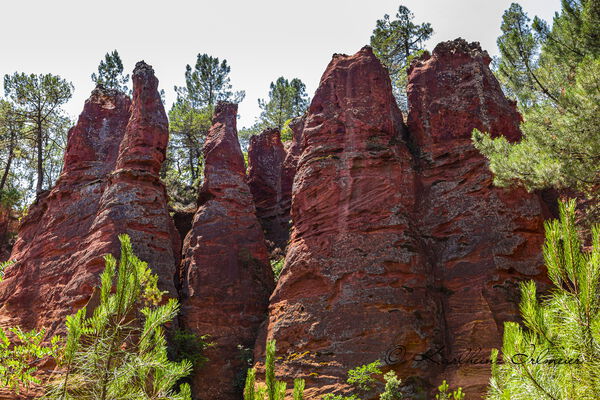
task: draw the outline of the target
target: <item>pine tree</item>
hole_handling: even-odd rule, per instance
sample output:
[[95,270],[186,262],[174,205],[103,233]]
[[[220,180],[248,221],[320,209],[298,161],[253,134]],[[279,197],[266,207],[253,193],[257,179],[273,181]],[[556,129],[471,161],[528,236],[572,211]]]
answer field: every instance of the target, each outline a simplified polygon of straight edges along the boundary
[[163,180],[167,186],[169,197],[182,204],[189,204],[195,202],[202,175],[203,160],[202,155],[202,147],[211,124],[212,114],[210,107],[199,109],[194,109],[186,98],[178,98],[169,112],[170,137],[166,161],[163,167]]
[[[274,369],[275,365],[276,342],[273,340],[267,342],[265,366],[265,384],[256,384],[256,370],[252,368],[248,370],[244,390],[244,400],[284,400],[287,386],[285,382],[276,380]],[[305,381],[301,379],[294,380],[293,395],[293,400],[302,400],[304,391]]]
[[90,76],[93,82],[98,85],[103,85],[105,88],[118,90],[124,93],[129,93],[127,85],[129,79],[129,75],[123,75],[124,68],[120,57],[116,49],[110,53],[106,53],[104,60],[101,60],[98,69],[98,74],[94,73]]
[[23,118],[19,116],[14,106],[9,101],[0,100],[0,159],[2,163],[2,171],[0,177],[0,201],[4,206],[8,208],[18,201],[21,194],[17,188],[14,171],[16,163],[21,157],[22,153],[22,144],[20,139],[22,139],[24,124]]
[[49,174],[56,171],[56,164],[61,161],[64,148],[62,143],[66,135],[65,127],[68,123],[68,118],[63,116],[61,107],[72,97],[73,85],[59,76],[50,74],[30,75],[16,72],[12,75],[4,75],[4,88],[6,97],[10,100],[14,108],[14,113],[24,125],[22,139],[27,148],[32,168],[36,174],[36,195],[40,194],[44,188],[49,188],[57,174]]
[[229,76],[231,69],[226,60],[221,61],[217,58],[204,54],[198,54],[194,68],[187,64],[185,74],[185,86],[174,88],[177,94],[177,99],[169,112],[170,138],[166,161],[161,172],[161,176],[166,185],[170,198],[185,205],[196,201],[199,187],[202,179],[203,164],[202,153],[202,147],[210,126],[215,104],[220,101],[241,102],[246,94],[242,91],[233,92]]
[[373,31],[370,42],[375,54],[387,68],[389,72],[395,96],[399,106],[404,110],[408,108],[406,95],[407,69],[412,58],[422,52],[425,41],[431,37],[433,30],[430,23],[414,24],[414,15],[406,6],[400,6],[395,20],[391,20],[389,15],[385,14],[383,19],[377,21],[376,27]]
[[537,102],[536,90],[539,80],[535,71],[540,45],[538,38],[534,36],[530,19],[519,4],[513,3],[504,13],[501,27],[502,35],[496,40],[502,56],[499,60],[496,72],[506,91],[510,96],[518,99],[520,106],[529,107]]
[[82,400],[135,399],[188,400],[192,398],[188,384],[181,384],[179,394],[172,387],[191,372],[192,366],[189,361],[173,362],[168,359],[164,328],[177,314],[179,307],[177,300],[162,301],[163,293],[157,287],[158,277],[150,271],[146,263],[139,260],[133,253],[129,237],[121,234],[121,255],[119,264],[111,254],[105,257],[106,266],[100,278],[99,304],[89,317],[85,307],[66,319],[67,330],[66,343],[59,359],[59,365],[65,373],[48,392],[47,398],[65,400],[73,399]]
[[517,99],[525,122],[520,126],[524,137],[519,143],[509,143],[502,136],[492,140],[489,134],[475,131],[473,136],[474,144],[489,160],[495,183],[500,186],[521,185],[530,190],[550,188],[560,189],[575,189],[591,200],[588,219],[593,221],[600,217],[600,171],[598,167],[600,159],[600,47],[598,28],[593,21],[600,19],[600,0],[562,0],[562,11],[555,16],[552,27],[537,17],[530,26],[528,18],[518,4],[513,4],[504,15],[502,27],[503,34],[498,40],[501,56],[497,73],[508,94]]
[[269,100],[258,99],[259,106],[262,110],[257,126],[256,132],[266,128],[274,128],[283,129],[285,123],[293,118],[300,116],[305,112],[308,106],[308,98],[305,85],[300,79],[295,78],[290,81],[284,77],[280,77],[274,82],[270,83]]
[[198,110],[207,107],[212,108],[220,101],[226,101],[238,103],[242,101],[245,96],[245,92],[241,91],[233,92],[229,76],[231,68],[225,59],[221,61],[216,57],[209,56],[208,54],[198,54],[196,62],[193,69],[188,63],[185,73],[185,86],[175,88],[179,98],[184,98],[190,103],[191,107]]
[[575,202],[560,203],[560,219],[546,222],[546,240],[543,252],[549,276],[554,286],[549,295],[540,298],[534,282],[523,283],[521,287],[521,315],[524,323],[505,322],[501,360],[496,350],[492,356],[494,362],[487,400],[523,400],[536,399],[565,400],[569,399],[588,400],[600,398],[600,224],[592,228],[593,237],[591,251],[583,251],[575,223]]

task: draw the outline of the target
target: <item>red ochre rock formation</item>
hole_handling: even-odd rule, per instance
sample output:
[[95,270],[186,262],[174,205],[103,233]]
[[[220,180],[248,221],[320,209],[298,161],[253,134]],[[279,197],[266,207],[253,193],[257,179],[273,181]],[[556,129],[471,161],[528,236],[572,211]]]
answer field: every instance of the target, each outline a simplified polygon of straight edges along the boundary
[[286,210],[289,216],[291,205],[293,181],[297,170],[298,161],[304,147],[303,138],[303,133],[305,121],[305,116],[294,118],[290,123],[289,126],[292,132],[292,140],[288,142],[289,144],[286,148],[286,156],[283,163],[281,177],[281,188],[282,192],[281,201],[281,207]]
[[261,224],[270,248],[285,248],[288,238],[288,233],[290,228],[289,219],[290,221],[289,208],[285,209],[286,202],[283,198],[284,194],[282,188],[283,164],[287,155],[278,129],[267,129],[260,134],[251,136],[248,151],[248,185],[252,193],[256,209],[256,214]]
[[[489,378],[489,365],[471,365],[474,360],[489,358],[489,349],[500,346],[503,321],[517,318],[518,282],[527,278],[545,282],[542,255],[544,207],[537,195],[494,187],[485,159],[473,148],[470,137],[474,128],[519,140],[519,116],[514,104],[506,99],[489,69],[490,58],[478,46],[460,39],[439,44],[432,53],[417,60],[410,69],[408,92],[409,103],[408,130],[395,103],[387,73],[367,46],[353,56],[336,55],[326,70],[307,114],[303,132],[303,148],[294,182],[292,206],[293,228],[284,269],[270,302],[268,326],[257,343],[257,358],[263,353],[265,338],[277,340],[278,351],[283,357],[276,370],[279,377],[290,381],[295,377],[307,378],[308,398],[313,400],[332,390],[345,391],[346,371],[379,358],[408,383],[431,388],[446,379],[465,388],[468,395],[482,394]],[[429,362],[419,355],[428,352],[437,362]],[[446,365],[462,357],[459,365]]]
[[137,64],[133,74],[133,100],[121,93],[97,87],[86,102],[77,124],[69,132],[63,171],[55,187],[38,198],[23,221],[10,258],[18,262],[7,269],[4,281],[0,283],[0,326],[21,326],[25,328],[45,328],[51,333],[64,332],[64,318],[88,303],[98,282],[98,277],[104,266],[103,256],[108,253],[117,255],[119,251],[118,233],[130,234],[137,255],[159,274],[159,285],[171,295],[176,296],[174,278],[178,260],[179,239],[167,210],[165,189],[158,177],[160,166],[164,159],[168,136],[167,118],[157,89],[158,82],[151,67],[142,62]]
[[0,262],[6,261],[9,259],[13,243],[13,237],[16,233],[18,225],[18,218],[12,210],[0,204]]
[[208,350],[206,354],[210,361],[193,375],[192,381],[194,393],[202,399],[240,399],[241,388],[233,387],[236,380],[243,385],[242,374],[247,366],[241,361],[239,345],[252,348],[259,326],[265,319],[268,303],[274,284],[263,233],[256,215],[252,195],[246,181],[245,166],[236,131],[237,104],[219,103],[216,108],[212,126],[203,149],[205,164],[204,181],[199,194],[199,207],[194,217],[193,227],[184,240],[182,267],[182,310],[180,321],[185,329],[201,335],[209,334],[215,345]]
[[289,127],[292,133],[292,139],[282,144],[281,133],[276,129],[268,129],[250,139],[248,155],[248,183],[254,199],[259,220],[263,228],[270,250],[278,249],[285,251],[288,243],[291,224],[291,206],[293,182],[299,158],[303,148],[302,135],[305,117],[297,117],[290,122]]
[[[303,132],[304,149],[300,157],[294,182],[292,206],[293,228],[285,266],[271,301],[267,337],[276,339],[278,350],[284,358],[277,371],[284,378],[298,376],[307,380],[308,398],[315,398],[344,381],[348,369],[379,358],[399,341],[420,353],[431,347],[436,324],[429,314],[437,312],[437,306],[427,294],[428,266],[413,232],[411,214],[415,203],[416,183],[411,154],[402,139],[406,132],[401,113],[394,100],[388,75],[369,47],[365,47],[354,56],[335,55],[326,70],[308,111]],[[257,343],[257,349],[264,347],[264,343]]]
[[[443,305],[444,356],[449,360],[476,354],[475,359],[487,359],[492,348],[500,346],[503,322],[518,317],[519,280],[534,279],[541,283],[547,282],[541,252],[544,237],[543,220],[547,213],[540,198],[521,189],[495,188],[485,158],[472,146],[471,135],[473,129],[489,132],[494,136],[503,135],[512,141],[520,140],[521,135],[518,125],[521,119],[514,102],[505,98],[497,81],[488,67],[491,58],[477,44],[459,39],[438,44],[430,56],[425,56],[413,63],[409,71],[408,97],[410,106],[408,121],[410,135],[418,144],[420,155],[419,203],[415,213],[420,217],[419,230],[433,268],[436,288]],[[490,365],[475,365],[466,361],[464,365],[449,365],[441,376],[454,384],[463,386],[471,395],[484,393]]]

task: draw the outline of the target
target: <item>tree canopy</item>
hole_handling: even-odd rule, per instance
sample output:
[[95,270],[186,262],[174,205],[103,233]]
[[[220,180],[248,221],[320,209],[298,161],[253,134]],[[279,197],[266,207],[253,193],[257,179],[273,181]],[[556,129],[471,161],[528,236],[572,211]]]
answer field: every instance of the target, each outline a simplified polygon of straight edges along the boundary
[[430,23],[424,23],[418,24],[414,23],[414,14],[406,7],[401,5],[396,15],[396,19],[392,20],[388,14],[376,22],[376,27],[373,31],[370,42],[374,52],[387,68],[389,72],[393,87],[395,96],[399,105],[403,110],[407,110],[406,88],[407,80],[406,72],[412,57],[422,51],[424,43],[433,33],[433,29]]
[[205,54],[198,54],[194,68],[187,64],[185,72],[185,86],[175,87],[177,98],[169,112],[170,130],[171,135],[167,152],[167,159],[162,171],[162,177],[166,184],[171,198],[177,202],[187,204],[194,202],[197,197],[197,193],[202,177],[203,166],[202,149],[206,136],[210,128],[214,106],[220,101],[241,102],[246,94],[242,91],[233,91],[229,75],[231,69],[226,60],[222,60]]
[[74,89],[72,84],[59,76],[50,74],[29,75],[16,72],[12,75],[4,75],[4,88],[6,97],[12,104],[11,118],[24,125],[19,134],[21,141],[25,141],[27,146],[30,150],[28,158],[34,166],[36,178],[35,192],[38,196],[44,188],[49,188],[57,177],[61,167],[62,155],[66,143],[66,130],[71,121],[62,113],[62,107],[71,97]]
[[486,133],[474,132],[474,144],[489,160],[497,184],[502,186],[521,185],[531,190],[548,188],[577,190],[597,204],[592,208],[597,210],[598,190],[600,183],[600,80],[600,44],[597,21],[600,17],[600,0],[562,0],[562,11],[556,14],[552,26],[536,17],[532,23],[519,4],[512,4],[503,16],[502,35],[498,40],[501,55],[498,64],[497,74],[507,93],[517,100],[524,119],[522,126],[523,138],[519,143],[510,143],[502,137],[493,139]]
[[259,125],[262,129],[271,127],[275,128],[282,129],[286,121],[303,114],[306,110],[308,106],[308,96],[306,92],[306,86],[300,79],[296,78],[289,80],[283,77],[279,77],[275,82],[271,82],[270,87],[268,100],[262,99],[258,100],[259,106],[262,110],[259,120]]
[[113,50],[112,52],[106,54],[104,60],[101,60],[98,69],[98,74],[94,73],[91,76],[92,81],[109,89],[114,89],[122,91],[124,93],[128,93],[128,89],[127,84],[129,80],[129,74],[123,75],[124,68],[122,62],[117,50]]

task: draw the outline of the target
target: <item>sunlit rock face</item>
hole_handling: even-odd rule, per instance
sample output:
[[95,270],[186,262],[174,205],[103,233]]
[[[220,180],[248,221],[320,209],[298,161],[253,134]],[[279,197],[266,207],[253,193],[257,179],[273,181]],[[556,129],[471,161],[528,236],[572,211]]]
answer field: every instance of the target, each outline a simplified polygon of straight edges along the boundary
[[69,132],[62,173],[55,187],[41,196],[29,209],[29,213],[23,220],[10,258],[17,263],[7,269],[4,281],[0,282],[0,325],[28,328],[46,328],[49,333],[64,333],[64,318],[86,305],[93,306],[92,293],[99,283],[98,277],[104,266],[103,256],[108,253],[119,255],[118,234],[130,234],[134,250],[159,276],[159,286],[171,296],[177,296],[174,280],[179,257],[179,239],[167,210],[165,190],[157,175],[164,159],[168,137],[168,122],[157,88],[158,82],[151,67],[142,62],[137,64],[133,74],[133,99],[120,92],[97,87],[87,101],[76,125]]
[[[439,330],[444,333],[444,357],[448,360],[463,360],[462,365],[448,365],[437,378],[437,383],[443,378],[456,385],[462,385],[471,396],[483,394],[488,383],[489,365],[473,364],[474,360],[488,359],[491,349],[500,347],[504,321],[517,319],[519,295],[518,281],[532,279],[543,283],[547,281],[540,252],[544,238],[543,220],[547,212],[540,198],[521,189],[494,188],[491,174],[484,158],[472,145],[471,134],[474,128],[515,141],[521,137],[518,125],[521,120],[514,103],[506,98],[489,68],[490,56],[477,44],[459,39],[438,44],[430,56],[426,55],[415,61],[409,71],[408,97],[410,108],[408,119],[409,131],[419,150],[419,203],[415,214],[419,219],[419,229],[435,274],[435,283],[443,309],[443,323]],[[466,360],[470,354],[476,354],[471,361]]]
[[[266,337],[276,339],[278,351],[284,356],[277,372],[284,378],[301,377],[307,380],[308,398],[316,398],[333,389],[343,390],[347,369],[380,358],[400,340],[414,351],[426,351],[435,337],[437,305],[428,293],[430,269],[416,236],[411,214],[415,206],[417,189],[412,156],[404,140],[407,132],[394,99],[388,73],[367,46],[353,56],[335,55],[323,76],[308,111],[302,132],[304,148],[299,159],[293,185],[292,212],[293,228],[284,269],[270,303]],[[265,343],[257,343],[257,358],[261,355]]]
[[271,250],[285,248],[289,237],[290,221],[289,207],[291,200],[291,192],[285,192],[282,183],[284,162],[287,155],[284,145],[281,140],[281,135],[278,129],[268,129],[259,134],[251,137],[248,150],[248,184],[252,194],[256,208],[256,212]]
[[[473,128],[519,141],[519,116],[514,103],[506,99],[488,66],[491,58],[477,45],[460,39],[439,44],[433,52],[414,61],[409,71],[408,89],[409,111],[407,128],[393,98],[387,73],[368,47],[351,56],[335,55],[324,75],[307,114],[302,133],[303,146],[293,184],[292,209],[293,228],[284,269],[270,302],[268,324],[258,340],[255,354],[260,368],[265,339],[275,339],[282,357],[277,374],[290,382],[295,376],[307,379],[308,398],[313,399],[331,391],[342,393],[348,389],[344,383],[348,369],[379,359],[398,372],[414,393],[430,390],[444,379],[464,387],[469,395],[482,395],[489,378],[489,365],[476,365],[472,361],[488,358],[491,348],[500,346],[503,322],[518,318],[518,282],[524,279],[546,280],[541,255],[545,209],[537,196],[524,191],[495,188],[484,158],[475,150],[470,139]],[[463,361],[468,352],[480,354]]]
[[241,357],[240,348],[252,348],[260,325],[265,319],[269,297],[274,287],[273,275],[269,262],[269,256],[250,190],[246,181],[244,160],[238,140],[236,126],[237,104],[219,103],[216,108],[212,126],[209,132],[203,149],[205,164],[204,181],[199,194],[199,206],[194,217],[192,229],[184,239],[182,269],[182,308],[180,320],[184,329],[202,335],[208,334],[214,345],[206,352],[209,362],[192,376],[193,389],[196,397],[203,400],[220,399],[240,399],[243,382],[243,374],[247,366]]

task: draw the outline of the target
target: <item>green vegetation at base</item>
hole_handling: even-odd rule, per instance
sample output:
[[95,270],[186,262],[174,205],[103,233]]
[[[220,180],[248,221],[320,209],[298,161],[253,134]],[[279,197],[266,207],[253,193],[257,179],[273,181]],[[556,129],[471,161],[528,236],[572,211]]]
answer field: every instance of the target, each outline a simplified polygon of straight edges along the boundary
[[575,202],[560,205],[560,219],[546,222],[546,240],[543,252],[545,261],[553,287],[547,295],[539,295],[533,281],[521,284],[521,311],[522,323],[505,322],[503,344],[500,358],[497,350],[492,354],[493,363],[488,400],[527,400],[531,399],[566,400],[570,399],[591,400],[600,398],[600,224],[592,227],[593,237],[591,251],[582,251],[582,244],[579,239],[575,223]]
[[57,335],[51,339],[48,344],[44,344],[45,334],[44,330],[34,330],[26,332],[18,328],[11,328],[6,331],[0,328],[0,387],[8,388],[17,394],[23,389],[27,389],[33,384],[39,384],[40,380],[33,375],[38,371],[36,364],[43,359],[56,356],[58,349],[58,342],[60,339]]
[[210,341],[209,335],[204,335],[200,336],[192,332],[178,329],[168,336],[170,345],[169,348],[171,354],[170,359],[176,362],[182,362],[186,360],[190,361],[194,369],[198,369],[208,362],[208,358],[204,354],[207,349],[215,344]]
[[190,387],[183,383],[177,392],[173,387],[178,381],[191,373],[192,363],[186,359],[180,362],[170,361],[167,356],[167,344],[163,327],[172,321],[179,311],[178,301],[174,299],[163,300],[163,293],[157,287],[158,276],[151,272],[146,263],[138,259],[133,253],[129,237],[121,234],[121,255],[119,263],[111,254],[105,257],[106,266],[100,278],[101,286],[98,291],[99,303],[90,315],[85,307],[66,319],[67,334],[57,362],[63,375],[55,380],[47,395],[48,399],[64,400],[75,399],[167,399],[180,400],[191,399]]
[[[248,370],[244,391],[244,400],[284,400],[287,387],[285,382],[276,380],[275,375],[275,362],[276,342],[273,340],[267,342],[266,350],[265,371],[265,383],[256,383],[256,371],[253,367]],[[294,380],[293,395],[293,400],[302,400],[304,391],[305,381],[301,379]]]
[[[401,400],[405,398],[402,392],[402,381],[394,371],[389,371],[383,375],[385,384],[383,391],[375,392],[380,381],[375,377],[383,373],[380,368],[383,364],[377,360],[371,363],[359,366],[348,371],[348,377],[346,382],[352,389],[353,393],[348,395],[332,394],[325,394],[321,400],[360,400],[365,396],[372,397],[379,394],[379,400]],[[285,382],[277,380],[275,374],[275,361],[276,345],[274,340],[267,341],[265,364],[265,383],[258,383],[256,379],[256,368],[248,369],[244,390],[244,400],[284,400],[287,386]],[[464,400],[464,394],[460,387],[452,391],[445,380],[439,387],[436,399],[443,400]],[[295,379],[292,394],[293,400],[302,400],[304,395],[305,383],[304,379]]]

